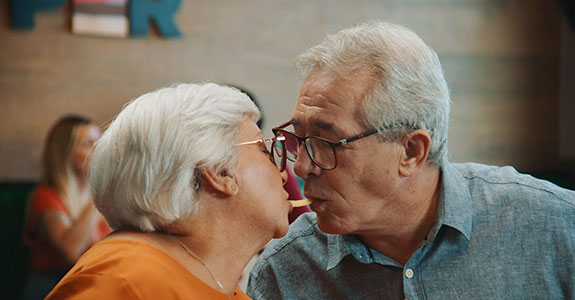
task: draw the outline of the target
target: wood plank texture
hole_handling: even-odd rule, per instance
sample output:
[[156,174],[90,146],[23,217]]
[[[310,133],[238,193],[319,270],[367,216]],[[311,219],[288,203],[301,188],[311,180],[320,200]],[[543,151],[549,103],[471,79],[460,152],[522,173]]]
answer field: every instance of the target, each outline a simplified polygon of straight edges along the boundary
[[0,31],[0,181],[36,179],[39,173],[39,155],[46,130],[58,116],[68,113],[83,113],[104,125],[133,97],[172,82],[213,81],[237,85],[255,95],[265,114],[264,134],[269,136],[271,127],[288,119],[291,115],[302,79],[296,74],[293,64],[295,57],[309,46],[318,43],[327,33],[371,19],[380,19],[404,24],[420,34],[440,55],[451,91],[453,104],[449,145],[452,161],[471,161],[500,165],[513,165],[523,170],[548,169],[560,166],[557,110],[560,87],[561,12],[554,1],[528,0],[316,0],[284,0],[272,1],[258,0],[184,1],[175,19],[183,35],[181,39],[163,39],[155,33],[143,38],[115,39],[74,35],[69,31],[69,6],[55,11],[35,13],[36,27],[31,31],[14,31],[9,26],[9,0],[0,0],[0,14],[3,18]]

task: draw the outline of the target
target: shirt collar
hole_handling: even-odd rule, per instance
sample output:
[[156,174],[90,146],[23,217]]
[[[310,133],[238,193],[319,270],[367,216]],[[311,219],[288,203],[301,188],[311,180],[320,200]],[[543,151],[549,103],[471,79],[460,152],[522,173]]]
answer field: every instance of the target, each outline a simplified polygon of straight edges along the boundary
[[327,265],[326,270],[328,271],[338,265],[346,256],[351,255],[359,262],[366,264],[377,263],[381,265],[386,265],[398,267],[403,267],[399,263],[377,251],[368,247],[357,235],[347,234],[343,235],[331,234],[327,235],[328,250]]
[[369,264],[375,262],[373,254],[367,245],[365,245],[357,235],[346,234],[342,235],[330,234],[327,236],[328,242],[328,261],[326,270],[329,270],[337,266],[347,255],[351,255],[358,261],[365,264]]
[[446,163],[441,169],[441,191],[439,201],[437,219],[436,225],[429,236],[433,239],[443,224],[444,225],[454,228],[463,234],[467,240],[471,240],[472,226],[472,201],[468,182],[450,163]]
[[343,237],[346,235],[327,234],[328,252],[328,257],[326,270],[329,270],[337,266],[342,259],[346,256],[350,254],[346,246],[346,243]]

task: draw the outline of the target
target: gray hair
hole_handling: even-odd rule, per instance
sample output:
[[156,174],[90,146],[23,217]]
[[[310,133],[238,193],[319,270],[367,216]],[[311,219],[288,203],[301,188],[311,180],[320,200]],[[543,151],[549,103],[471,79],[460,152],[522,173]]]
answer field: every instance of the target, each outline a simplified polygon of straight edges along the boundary
[[425,129],[431,134],[431,142],[428,161],[434,165],[441,166],[447,159],[448,152],[447,145],[450,102],[449,92],[442,68],[436,52],[412,31],[402,26],[378,21],[373,21],[349,28],[327,36],[320,44],[307,50],[296,61],[297,68],[305,76],[315,69],[323,69],[331,71],[348,80],[352,80],[362,74],[369,74],[374,86],[365,96],[359,118],[366,127],[377,128],[385,141],[396,140],[414,129]]
[[106,218],[112,228],[132,228],[144,231],[154,231],[197,212],[200,208],[199,197],[201,193],[201,167],[215,167],[217,171],[224,169],[233,170],[237,160],[236,144],[240,123],[248,119],[256,122],[260,116],[259,111],[247,95],[234,88],[211,83],[201,84],[176,84],[143,95],[129,102],[112,122],[96,144],[91,162],[90,183],[93,189],[95,205]]

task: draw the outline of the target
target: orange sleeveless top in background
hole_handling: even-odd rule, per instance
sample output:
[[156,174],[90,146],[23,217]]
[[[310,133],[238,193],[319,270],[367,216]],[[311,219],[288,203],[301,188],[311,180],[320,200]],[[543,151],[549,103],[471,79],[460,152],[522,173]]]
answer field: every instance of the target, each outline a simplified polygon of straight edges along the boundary
[[[166,253],[146,243],[126,240],[104,240],[93,245],[78,261],[74,266],[50,293],[46,299],[185,299],[215,299],[228,300],[227,296],[223,293],[212,288],[196,277]],[[246,300],[251,299],[236,286],[235,295],[229,295],[232,300]]]
[[[30,202],[27,209],[29,209],[27,222],[24,232],[24,242],[30,249],[29,259],[32,269],[39,272],[56,271],[66,272],[71,266],[55,248],[51,245],[38,226],[39,215],[46,212],[58,212],[69,216],[68,212],[61,199],[55,191],[48,187],[43,185],[36,187],[29,200]],[[102,220],[97,228],[100,239],[106,236],[111,231],[106,222]]]

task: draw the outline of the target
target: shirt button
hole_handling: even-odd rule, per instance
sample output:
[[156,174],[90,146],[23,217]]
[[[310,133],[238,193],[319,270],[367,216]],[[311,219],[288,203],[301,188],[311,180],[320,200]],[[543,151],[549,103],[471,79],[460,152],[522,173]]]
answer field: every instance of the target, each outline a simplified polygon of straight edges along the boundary
[[414,275],[414,273],[412,269],[407,269],[405,272],[405,277],[409,279],[411,279]]

